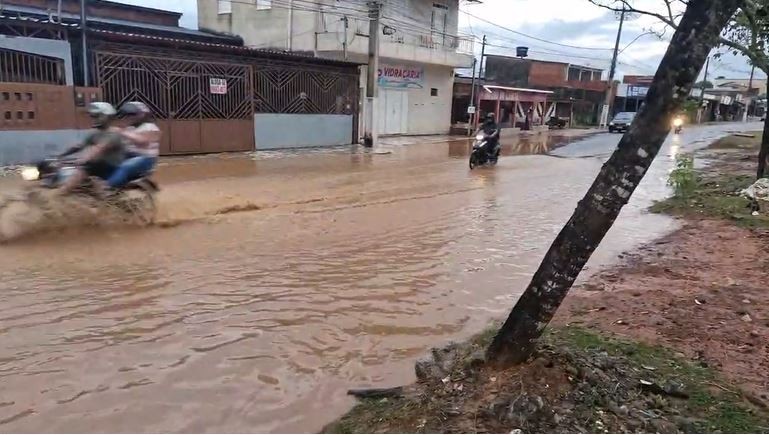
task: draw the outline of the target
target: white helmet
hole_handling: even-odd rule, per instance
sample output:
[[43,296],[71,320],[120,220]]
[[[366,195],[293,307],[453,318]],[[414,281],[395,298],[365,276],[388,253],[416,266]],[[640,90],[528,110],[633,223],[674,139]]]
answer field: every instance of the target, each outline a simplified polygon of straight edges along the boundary
[[89,104],[87,111],[89,115],[93,120],[93,127],[98,128],[107,126],[112,119],[116,116],[117,112],[113,106],[106,102],[93,102]]

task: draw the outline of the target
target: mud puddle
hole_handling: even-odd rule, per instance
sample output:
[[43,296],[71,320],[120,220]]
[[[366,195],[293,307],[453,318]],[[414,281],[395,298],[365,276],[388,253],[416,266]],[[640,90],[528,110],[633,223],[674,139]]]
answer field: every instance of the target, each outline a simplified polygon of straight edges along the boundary
[[[161,221],[186,223],[140,230],[78,231],[1,247],[0,270],[0,334],[2,390],[0,431],[276,432],[317,430],[346,410],[351,403],[344,393],[351,386],[404,384],[411,381],[413,360],[437,342],[469,336],[509,310],[550,242],[601,167],[600,158],[578,159],[531,155],[503,158],[497,167],[468,171],[466,161],[450,155],[451,142],[393,147],[391,154],[320,152],[309,158],[248,159],[221,164],[219,158],[193,159],[163,167],[159,173]],[[665,179],[677,149],[671,141],[602,246],[590,268],[610,261],[620,252],[673,229],[672,220],[643,212],[651,200],[666,194]],[[598,145],[611,148],[619,136],[599,135],[614,143]],[[717,129],[704,130],[699,136],[721,134]]]

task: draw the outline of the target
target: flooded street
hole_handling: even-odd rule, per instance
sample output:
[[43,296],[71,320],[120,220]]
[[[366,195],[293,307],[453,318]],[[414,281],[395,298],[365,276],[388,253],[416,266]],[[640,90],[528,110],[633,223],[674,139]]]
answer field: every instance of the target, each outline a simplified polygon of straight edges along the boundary
[[[407,146],[392,138],[374,152],[356,148],[170,159],[162,163],[157,177],[162,186],[159,225],[146,229],[77,229],[25,239],[0,248],[0,432],[315,432],[354,403],[344,394],[349,387],[399,385],[413,381],[413,362],[431,346],[472,335],[509,311],[553,239],[621,137],[599,133],[582,140],[543,136],[506,143],[499,166],[468,171],[468,141],[429,141]],[[646,213],[644,209],[667,193],[666,180],[676,154],[700,147],[732,130],[761,130],[760,124],[732,124],[686,129],[680,137],[670,137],[644,181],[591,262],[590,269],[609,262],[620,253],[676,227],[672,219]],[[13,182],[0,179],[0,189],[13,189]]]

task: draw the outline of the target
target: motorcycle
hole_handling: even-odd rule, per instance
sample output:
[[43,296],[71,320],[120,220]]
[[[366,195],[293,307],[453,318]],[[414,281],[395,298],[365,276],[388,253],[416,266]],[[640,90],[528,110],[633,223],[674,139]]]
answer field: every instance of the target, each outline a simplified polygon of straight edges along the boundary
[[470,155],[469,166],[471,170],[478,166],[488,164],[495,165],[497,164],[500,151],[500,147],[498,143],[491,154],[487,153],[486,148],[489,140],[489,136],[483,132],[479,132],[476,136],[475,140],[473,144],[473,149]]
[[673,120],[674,134],[679,134],[682,132],[683,120],[682,118],[678,117]]
[[[71,192],[72,195],[90,198],[98,203],[102,203],[115,209],[122,213],[128,220],[145,225],[151,224],[154,220],[156,215],[156,204],[155,197],[160,188],[151,178],[151,173],[130,181],[122,188],[112,191],[104,192],[97,188],[97,184],[93,177],[87,179],[78,187]],[[41,190],[51,190],[61,187],[65,181],[77,172],[77,166],[73,160],[53,159],[46,159],[33,166],[28,166],[21,169],[20,174],[23,180],[31,184],[21,195],[17,195],[14,200],[27,202],[44,208],[46,204],[41,204],[42,199]]]

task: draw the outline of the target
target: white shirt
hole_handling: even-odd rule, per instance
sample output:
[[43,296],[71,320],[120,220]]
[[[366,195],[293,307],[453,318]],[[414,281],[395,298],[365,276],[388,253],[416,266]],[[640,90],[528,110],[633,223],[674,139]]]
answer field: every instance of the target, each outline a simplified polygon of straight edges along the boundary
[[[138,144],[131,142],[128,147],[129,152],[140,154],[151,157],[159,157],[159,142],[152,142],[144,146],[136,145]],[[136,127],[128,127],[129,131],[140,133],[149,132],[160,132],[159,127],[154,123],[150,122],[146,122]]]

